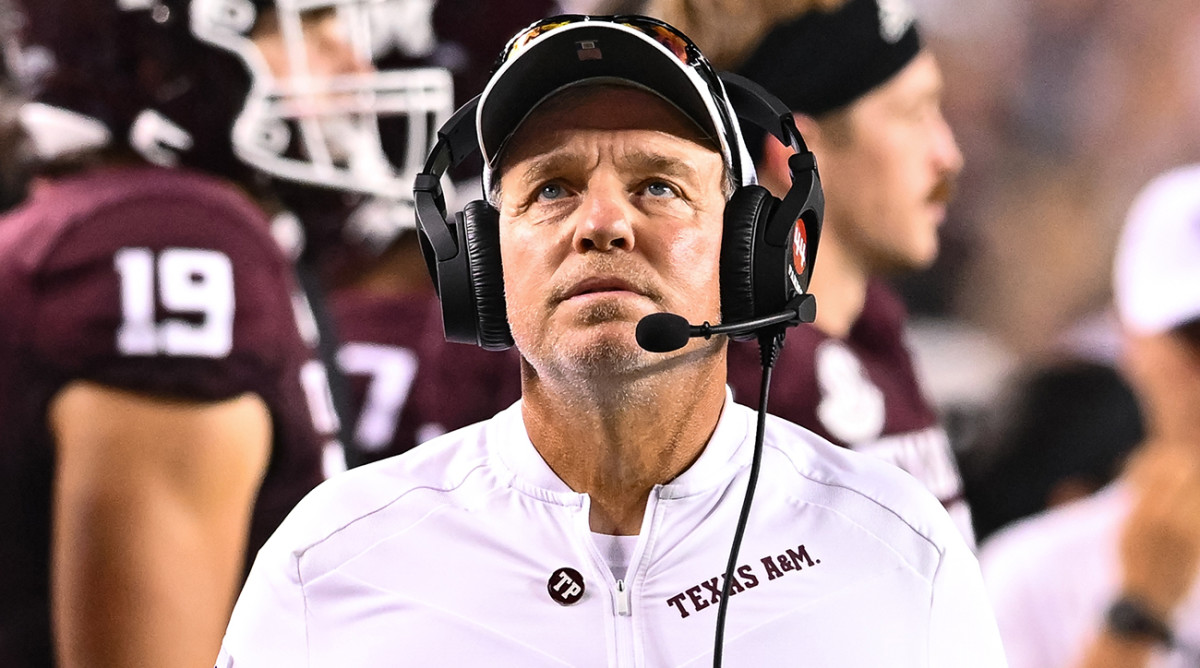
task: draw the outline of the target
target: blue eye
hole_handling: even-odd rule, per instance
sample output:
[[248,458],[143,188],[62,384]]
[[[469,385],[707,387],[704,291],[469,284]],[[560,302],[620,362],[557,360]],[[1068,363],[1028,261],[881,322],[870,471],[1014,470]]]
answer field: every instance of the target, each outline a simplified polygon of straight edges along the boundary
[[565,189],[560,185],[551,183],[541,187],[539,194],[539,198],[549,200],[554,200],[559,199],[565,195]]
[[646,186],[646,192],[653,197],[670,197],[675,195],[675,191],[668,185],[662,182],[653,182]]

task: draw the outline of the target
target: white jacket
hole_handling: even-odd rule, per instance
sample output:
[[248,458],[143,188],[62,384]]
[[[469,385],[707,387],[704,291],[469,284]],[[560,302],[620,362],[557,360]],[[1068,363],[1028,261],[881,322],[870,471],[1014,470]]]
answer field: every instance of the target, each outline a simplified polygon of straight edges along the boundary
[[[233,614],[216,667],[254,668],[376,666],[711,666],[717,597],[747,480],[757,414],[729,399],[713,437],[695,464],[672,482],[653,489],[626,581],[615,581],[589,530],[589,496],[571,491],[541,459],[524,430],[519,403],[490,420],[446,435],[400,456],[342,474],[323,484],[299,505],[260,552]],[[737,585],[729,603],[724,656],[725,666],[988,667],[1006,665],[975,558],[940,505],[920,484],[897,468],[830,444],[796,425],[768,417],[761,475],[739,559]],[[553,573],[566,566],[583,577],[582,597],[569,606],[550,596],[572,588]]]
[[[1135,499],[1133,491],[1121,478],[1094,494],[1023,519],[992,535],[980,551],[980,561],[1006,650],[1013,668],[1067,668],[1078,664],[1103,627],[1106,610],[1121,594],[1120,538]],[[1152,668],[1194,668],[1200,664],[1200,583],[1194,584],[1169,621],[1180,648],[1174,651],[1156,647],[1146,665]]]

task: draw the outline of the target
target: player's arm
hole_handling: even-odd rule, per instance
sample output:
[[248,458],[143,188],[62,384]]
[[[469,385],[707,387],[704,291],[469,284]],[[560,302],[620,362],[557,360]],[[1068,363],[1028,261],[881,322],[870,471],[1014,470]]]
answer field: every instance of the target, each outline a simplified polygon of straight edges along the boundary
[[[312,495],[298,505],[257,553],[254,564],[234,606],[216,665],[221,668],[274,668],[284,666],[309,666],[312,662],[309,650],[314,634],[307,626],[309,609],[306,598],[301,565],[305,547],[313,542],[313,530],[323,525],[321,510],[305,509]],[[352,660],[345,665],[356,665]]]
[[48,419],[56,442],[57,466],[53,509],[52,600],[59,667],[211,667],[237,593],[243,570],[252,506],[269,459],[272,426],[265,403],[253,393],[214,403],[168,400],[80,381],[68,385],[54,398]]

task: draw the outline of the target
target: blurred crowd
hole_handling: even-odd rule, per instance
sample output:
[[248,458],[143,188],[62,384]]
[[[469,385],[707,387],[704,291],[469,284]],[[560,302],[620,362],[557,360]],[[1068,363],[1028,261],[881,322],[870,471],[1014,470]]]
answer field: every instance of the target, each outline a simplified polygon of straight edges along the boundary
[[[949,355],[966,353],[976,366],[963,380],[963,362],[947,364],[933,351],[926,358],[930,370],[948,376],[929,380],[947,412],[963,417],[955,446],[977,462],[1005,458],[997,446],[1027,429],[1050,430],[1058,418],[1070,437],[1057,442],[1078,452],[1061,456],[1112,472],[1122,450],[1136,443],[1138,428],[1129,422],[1130,410],[1099,411],[1086,418],[1071,410],[1079,395],[1065,387],[1043,398],[1050,414],[1026,419],[1003,409],[1005,396],[1028,394],[1041,378],[1062,377],[1065,366],[1096,364],[1109,371],[1120,365],[1119,325],[1111,313],[1112,258],[1123,220],[1137,192],[1158,172],[1200,159],[1200,5],[1172,0],[1144,7],[1110,0],[1019,0],[1000,2],[918,0],[915,4],[946,76],[945,111],[967,158],[943,233],[944,251],[931,271],[905,280],[902,287],[913,314],[928,319],[919,350],[945,350],[945,336],[960,343]],[[1127,389],[1099,390],[1124,380],[1118,375],[1091,386],[1100,404],[1128,406]],[[1104,421],[1117,422],[1115,429],[1093,431],[1099,440],[1079,436]],[[1042,441],[1026,432],[1024,446],[1034,451]]]
[[1084,342],[1079,327],[1106,326],[1093,316],[1107,310],[1113,248],[1121,222],[1136,192],[1156,173],[1200,157],[1200,6],[1185,0],[1169,0],[1146,7],[1109,0],[1022,0],[999,2],[920,0],[915,3],[946,76],[945,110],[967,157],[958,195],[942,234],[947,247],[938,268],[907,286],[913,311],[956,319],[992,335],[1015,356],[1029,358],[1077,342],[1099,357],[1111,356],[1102,343]]

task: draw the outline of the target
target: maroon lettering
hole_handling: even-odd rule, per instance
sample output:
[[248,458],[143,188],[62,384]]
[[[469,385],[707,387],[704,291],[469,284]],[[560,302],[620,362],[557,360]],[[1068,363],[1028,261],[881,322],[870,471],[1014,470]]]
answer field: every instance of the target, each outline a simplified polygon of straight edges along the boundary
[[[745,582],[745,588],[751,588],[756,587],[759,583],[758,579],[754,574],[751,566],[748,564],[742,566],[737,569],[737,573]],[[735,578],[734,582],[737,583],[737,579]]]
[[777,558],[780,570],[785,572],[794,570],[795,566],[792,561],[785,555],[779,555]]
[[667,604],[676,608],[679,612],[682,618],[687,618],[690,614],[682,604],[686,594],[680,593],[668,599]]
[[[799,551],[787,550],[787,555],[794,564],[796,570],[802,570],[803,565],[814,566],[814,561],[807,552],[805,545],[801,545],[796,549]],[[800,563],[803,559],[804,564]]]
[[[733,596],[745,590],[743,586],[735,575],[730,581],[730,595]],[[724,582],[724,579],[721,581]]]
[[[683,619],[694,613],[719,603],[727,585],[730,597],[757,586],[763,581],[756,573],[753,564],[744,564],[737,567],[731,579],[726,581],[723,575],[708,579],[667,600],[667,604],[677,610]],[[820,564],[822,560],[813,558],[803,543],[794,548],[787,548],[784,554],[764,556],[759,560],[763,567],[767,581],[778,579],[790,572],[798,572],[805,568]]]
[[711,592],[710,602],[714,604],[718,602],[721,594],[721,590],[718,586],[718,578],[715,577],[701,583],[703,587]]
[[770,556],[762,558],[760,561],[764,566],[769,580],[773,580],[783,575],[775,564],[774,559]]

